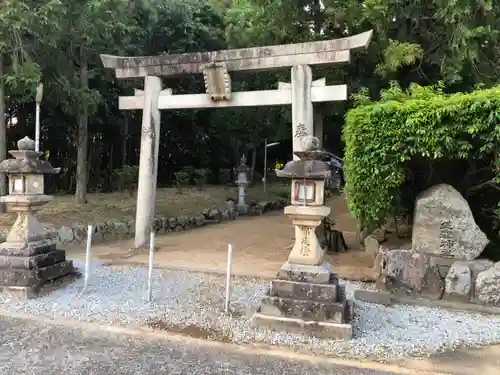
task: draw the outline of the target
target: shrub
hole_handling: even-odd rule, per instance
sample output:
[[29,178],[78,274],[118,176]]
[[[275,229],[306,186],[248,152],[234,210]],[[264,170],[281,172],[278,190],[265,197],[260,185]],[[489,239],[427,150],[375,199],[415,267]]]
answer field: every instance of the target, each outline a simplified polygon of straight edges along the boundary
[[210,170],[206,169],[195,169],[194,172],[194,179],[197,186],[199,190],[202,190],[204,185],[207,183],[207,179],[210,173]]
[[186,172],[182,170],[178,172],[174,172],[174,175],[176,179],[176,185],[179,194],[182,194],[182,189],[190,184],[190,182],[191,176]]
[[219,170],[219,183],[225,185],[231,184],[231,169],[228,168],[224,168]]
[[[458,189],[469,193],[476,189],[497,189],[500,179],[500,86],[484,90],[475,90],[469,93],[444,94],[441,86],[423,87],[413,84],[405,92],[394,82],[389,89],[381,92],[381,101],[371,102],[366,95],[355,95],[358,106],[347,113],[343,134],[346,146],[344,170],[346,174],[345,192],[348,200],[349,210],[357,217],[363,228],[373,228],[381,224],[385,218],[405,212],[412,214],[415,194],[411,194],[411,199],[406,199],[403,186],[410,184],[419,179],[427,179],[418,186],[419,190],[426,189],[431,182],[436,183],[440,177],[436,171],[433,178],[423,173],[413,173],[417,165],[424,165],[431,175],[433,166],[439,166],[441,172],[450,172],[450,165],[461,165],[458,171],[452,171],[457,178],[459,172],[462,179],[470,172],[473,177],[467,180],[453,179],[463,184]],[[489,210],[495,210],[498,200],[494,201],[493,193],[488,192]],[[476,171],[479,165],[485,173],[478,175]]]
[[125,191],[125,190],[129,192],[130,196],[133,196],[133,192],[137,189],[138,180],[139,176],[139,167],[137,166],[124,165],[123,167],[118,169],[114,169],[112,173],[116,184],[117,189],[120,191]]
[[281,185],[281,186],[274,188],[273,189],[274,194],[279,197],[289,200],[291,199],[291,187],[286,185]]
[[188,184],[190,184],[195,175],[195,171],[194,167],[190,166],[185,166],[181,168],[181,171],[185,173],[188,177]]

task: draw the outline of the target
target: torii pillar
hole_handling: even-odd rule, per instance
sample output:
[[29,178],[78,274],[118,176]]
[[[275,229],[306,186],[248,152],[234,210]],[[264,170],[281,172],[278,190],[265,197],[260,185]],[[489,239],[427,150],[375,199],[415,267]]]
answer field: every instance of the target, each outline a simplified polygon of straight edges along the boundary
[[[313,135],[320,140],[320,149],[323,145],[323,113],[322,109],[319,105],[313,106],[311,95],[311,87],[322,87],[326,86],[326,79],[324,78],[312,81],[312,74],[310,66],[306,65],[297,65],[292,67],[291,72],[291,83],[283,82],[278,82],[278,89],[290,89],[292,93],[292,124],[293,152],[299,151],[303,151],[300,141],[303,136],[308,135]],[[294,153],[293,160],[298,160],[298,158]]]

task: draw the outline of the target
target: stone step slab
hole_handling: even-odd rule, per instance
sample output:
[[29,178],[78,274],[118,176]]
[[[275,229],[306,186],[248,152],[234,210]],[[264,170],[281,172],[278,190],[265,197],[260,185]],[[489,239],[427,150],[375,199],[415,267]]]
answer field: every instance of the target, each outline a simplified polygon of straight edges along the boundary
[[43,240],[35,242],[29,244],[15,243],[5,242],[0,244],[0,255],[11,256],[20,256],[29,257],[40,254],[44,254],[55,251],[57,249],[54,241],[50,240]]
[[281,280],[285,280],[297,282],[301,282],[321,284],[331,284],[334,276],[331,264],[324,262],[318,265],[308,265],[298,264],[290,262],[286,262],[277,273],[277,278]]
[[66,260],[65,254],[65,250],[55,250],[49,252],[26,257],[27,256],[16,256],[0,255],[0,268],[4,268],[29,269],[45,267],[53,264],[62,262]]
[[42,285],[50,281],[64,276],[73,273],[74,269],[72,261],[64,261],[46,267],[33,269],[24,269],[0,268],[0,286],[19,287],[29,287]]
[[262,299],[260,309],[261,314],[280,317],[297,318],[310,321],[318,321],[340,323],[345,323],[345,318],[346,306],[345,302],[324,302],[290,299],[292,298],[286,298],[266,296]]
[[322,284],[298,282],[283,280],[272,280],[270,288],[270,297],[276,297],[289,298],[299,300],[315,301],[336,302],[338,292],[336,284]]
[[301,319],[282,317],[271,316],[260,313],[257,313],[252,316],[251,323],[253,327],[267,329],[280,332],[289,332],[308,335],[320,338],[329,339],[347,340],[351,339],[353,334],[352,328],[351,324],[328,322],[306,321]]

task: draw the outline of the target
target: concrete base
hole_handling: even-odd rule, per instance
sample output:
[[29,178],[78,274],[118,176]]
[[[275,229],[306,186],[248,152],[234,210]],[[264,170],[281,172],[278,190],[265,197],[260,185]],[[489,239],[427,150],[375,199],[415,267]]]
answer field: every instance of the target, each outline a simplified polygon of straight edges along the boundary
[[251,323],[254,328],[263,328],[275,331],[283,331],[314,336],[315,337],[327,339],[343,339],[347,340],[352,338],[352,326],[348,324],[327,322],[307,321],[301,319],[266,315],[259,313],[257,313],[252,316]]

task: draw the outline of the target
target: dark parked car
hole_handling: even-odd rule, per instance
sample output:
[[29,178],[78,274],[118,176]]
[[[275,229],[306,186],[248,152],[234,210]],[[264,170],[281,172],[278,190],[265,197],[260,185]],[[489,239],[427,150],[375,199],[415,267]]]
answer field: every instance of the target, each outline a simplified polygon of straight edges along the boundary
[[345,183],[343,172],[343,159],[337,155],[332,153],[328,151],[325,151],[323,161],[327,162],[330,168],[331,172],[331,176],[326,185],[327,189],[340,191],[340,189]]

